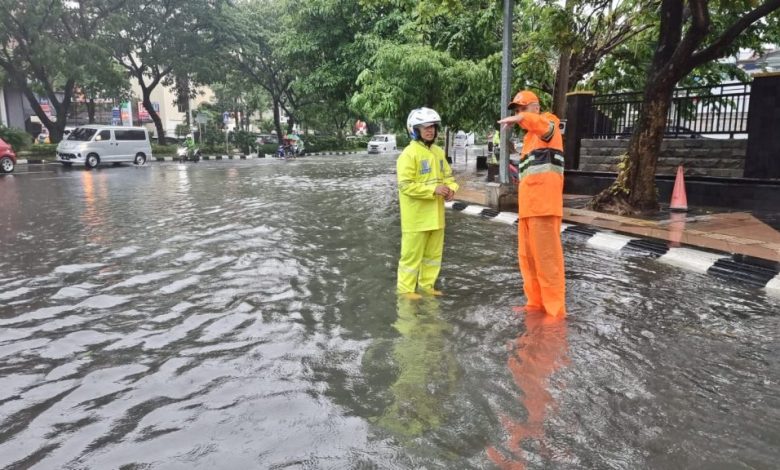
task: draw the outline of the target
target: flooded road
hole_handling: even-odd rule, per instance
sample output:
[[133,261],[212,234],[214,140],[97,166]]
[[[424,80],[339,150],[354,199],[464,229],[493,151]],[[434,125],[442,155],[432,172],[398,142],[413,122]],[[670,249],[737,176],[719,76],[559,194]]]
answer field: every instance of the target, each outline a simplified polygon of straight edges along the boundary
[[563,322],[511,313],[521,300],[514,227],[449,210],[441,286],[447,296],[402,302],[393,294],[400,237],[393,157],[357,155],[301,159],[157,164],[86,171],[57,169],[0,178],[0,468],[76,469],[423,468],[427,469],[562,468],[775,468],[780,456],[780,302],[760,291],[664,265],[647,257],[593,250],[575,235],[564,234],[569,316]]

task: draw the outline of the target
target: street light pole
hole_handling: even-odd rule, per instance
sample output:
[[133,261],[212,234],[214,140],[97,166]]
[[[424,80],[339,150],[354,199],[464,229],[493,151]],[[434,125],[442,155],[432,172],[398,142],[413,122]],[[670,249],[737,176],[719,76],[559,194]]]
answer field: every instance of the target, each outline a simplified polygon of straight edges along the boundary
[[[504,0],[504,16],[503,39],[502,66],[501,95],[501,118],[508,117],[508,112],[507,105],[510,100],[511,86],[512,66],[511,62],[512,30],[514,0]],[[503,184],[509,184],[509,151],[508,138],[510,127],[505,128],[502,126],[500,133],[500,182]]]

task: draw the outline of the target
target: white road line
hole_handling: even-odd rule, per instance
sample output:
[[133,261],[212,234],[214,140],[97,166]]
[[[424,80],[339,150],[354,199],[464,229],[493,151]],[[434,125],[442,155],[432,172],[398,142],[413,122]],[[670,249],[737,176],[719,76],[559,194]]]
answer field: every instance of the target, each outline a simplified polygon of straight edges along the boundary
[[473,215],[478,215],[483,211],[484,207],[476,205],[469,205],[461,211],[461,212]]
[[587,240],[586,244],[599,248],[614,251],[620,251],[624,246],[628,244],[631,238],[629,237],[611,232],[597,232],[596,234]]
[[724,258],[725,254],[715,254],[687,248],[679,248],[671,247],[667,253],[658,258],[659,261],[679,267],[686,268],[693,271],[706,274],[709,268],[719,259]]
[[765,287],[767,293],[775,297],[780,297],[780,274],[779,274],[769,281]]

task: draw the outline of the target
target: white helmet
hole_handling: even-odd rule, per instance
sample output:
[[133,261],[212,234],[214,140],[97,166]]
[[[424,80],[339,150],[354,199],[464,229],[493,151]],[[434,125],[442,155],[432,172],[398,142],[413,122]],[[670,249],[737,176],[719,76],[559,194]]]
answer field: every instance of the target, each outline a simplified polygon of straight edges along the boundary
[[415,128],[418,126],[427,126],[433,124],[441,124],[441,118],[435,110],[429,108],[423,107],[422,108],[418,108],[411,111],[407,119],[407,129],[411,138],[416,139],[420,137]]

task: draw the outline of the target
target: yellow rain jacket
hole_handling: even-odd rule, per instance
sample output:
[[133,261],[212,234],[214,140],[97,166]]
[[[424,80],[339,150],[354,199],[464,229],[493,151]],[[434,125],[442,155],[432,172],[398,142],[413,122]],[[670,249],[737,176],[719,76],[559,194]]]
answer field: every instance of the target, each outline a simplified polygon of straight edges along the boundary
[[443,183],[455,192],[460,188],[452,176],[452,170],[445,158],[443,149],[434,144],[430,148],[419,141],[412,141],[404,150],[398,158],[397,163],[397,176],[398,182],[402,232],[417,232],[443,229],[445,225],[445,218],[444,197],[434,194],[435,188]]

